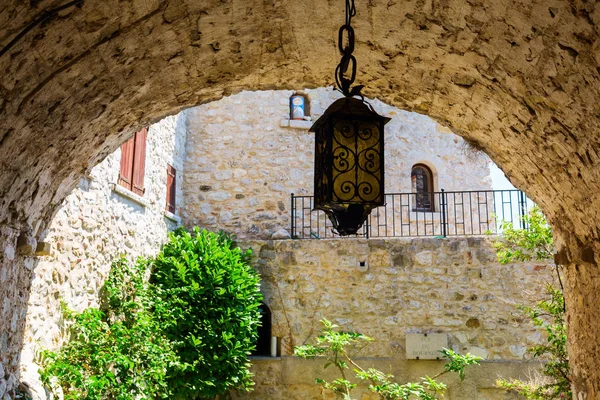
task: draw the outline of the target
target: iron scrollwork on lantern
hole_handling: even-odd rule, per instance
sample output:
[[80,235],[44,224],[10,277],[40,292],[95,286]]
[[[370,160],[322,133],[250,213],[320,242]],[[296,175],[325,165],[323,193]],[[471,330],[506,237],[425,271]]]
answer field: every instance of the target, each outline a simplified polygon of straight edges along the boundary
[[344,236],[358,233],[373,208],[384,205],[384,125],[391,119],[377,114],[367,102],[351,97],[345,97],[334,102],[310,129],[315,135],[315,176],[314,193],[315,199],[314,208],[325,212],[331,221],[338,234]]

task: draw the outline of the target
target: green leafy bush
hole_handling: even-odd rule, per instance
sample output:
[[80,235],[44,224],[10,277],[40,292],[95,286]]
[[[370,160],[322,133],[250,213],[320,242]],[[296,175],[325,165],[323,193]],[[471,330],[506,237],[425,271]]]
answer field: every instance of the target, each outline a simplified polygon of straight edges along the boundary
[[156,258],[153,264],[154,271],[150,280],[155,290],[155,314],[168,340],[173,342],[180,362],[169,369],[168,383],[174,399],[193,399],[199,392],[211,398],[232,388],[248,388],[253,384],[249,368],[248,355],[255,345],[260,314],[259,308],[262,298],[259,289],[259,276],[247,263],[252,252],[242,253],[229,237],[222,233],[216,234],[196,229],[192,234],[179,229]]
[[351,393],[358,383],[353,383],[347,373],[352,365],[355,377],[361,380],[369,382],[369,390],[385,400],[407,400],[411,399],[434,400],[443,395],[447,387],[444,383],[435,380],[448,372],[457,372],[462,381],[465,377],[466,366],[479,364],[480,358],[469,354],[463,355],[458,354],[449,349],[443,349],[442,353],[449,361],[445,366],[444,371],[432,377],[423,377],[421,382],[407,383],[401,384],[393,382],[394,376],[372,368],[365,369],[355,362],[353,357],[374,339],[359,333],[338,331],[338,326],[323,318],[323,330],[321,335],[316,338],[316,344],[299,346],[295,348],[295,355],[306,359],[310,359],[320,356],[325,358],[324,368],[332,366],[338,369],[341,377],[330,382],[317,377],[316,382],[328,390],[332,391],[345,400],[352,400]]
[[[60,386],[66,399],[117,399],[121,400],[148,399],[192,399],[211,398],[230,389],[250,389],[252,384],[247,354],[254,348],[260,316],[258,310],[261,300],[258,275],[247,263],[250,252],[242,253],[227,235],[196,230],[191,233],[179,230],[169,236],[170,240],[154,260],[139,259],[131,268],[124,259],[114,262],[102,291],[100,308],[89,308],[79,314],[64,307],[65,318],[73,322],[69,328],[70,340],[57,352],[43,351],[41,377],[43,382],[50,387]],[[145,279],[150,272],[150,280]]]
[[[534,356],[545,360],[540,376],[535,377],[529,381],[501,379],[497,381],[498,387],[516,392],[528,399],[567,399],[572,398],[568,356],[566,348],[567,336],[565,317],[566,312],[562,288],[560,265],[554,265],[561,290],[548,284],[545,298],[532,307],[520,305],[519,309],[529,315],[534,326],[540,327],[546,332],[547,338],[546,343],[535,346],[527,351]],[[552,260],[554,251],[552,232],[544,216],[538,208],[534,207],[523,219],[528,229],[517,229],[510,223],[502,223],[502,238],[494,243],[499,261],[504,264],[516,261],[547,260]]]

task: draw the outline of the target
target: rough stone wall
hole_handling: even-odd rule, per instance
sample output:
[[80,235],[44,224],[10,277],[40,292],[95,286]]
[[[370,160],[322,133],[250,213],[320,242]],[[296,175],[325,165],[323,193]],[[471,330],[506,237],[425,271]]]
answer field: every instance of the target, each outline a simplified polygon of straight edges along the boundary
[[[59,205],[86,172],[118,147],[128,132],[180,110],[244,90],[316,87],[332,84],[332,68],[339,59],[334,43],[344,13],[337,3],[319,0],[291,1],[232,0],[221,2],[179,0],[86,1],[79,7],[68,8],[28,32],[0,57],[0,227],[16,232],[0,244],[2,251],[14,246],[14,235],[29,243],[37,241]],[[398,107],[427,114],[479,146],[544,210],[555,230],[560,259],[567,267],[566,279],[570,350],[576,394],[590,398],[600,394],[600,348],[596,345],[599,333],[600,253],[600,188],[599,85],[600,8],[595,2],[583,0],[506,0],[407,2],[375,0],[359,7],[354,23],[358,38],[359,82],[367,85],[366,94]],[[5,47],[24,28],[57,3],[50,0],[33,1],[7,0],[0,7],[0,40]],[[31,275],[19,257],[1,267],[11,283],[0,286],[0,296],[18,317],[15,342],[22,340],[26,301]],[[1,319],[0,332],[11,332],[11,319]]]
[[[255,265],[261,275],[265,302],[273,312],[273,335],[283,339],[283,355],[291,355],[292,346],[302,344],[318,332],[320,319],[324,317],[349,329],[364,333],[376,339],[366,356],[379,357],[403,356],[405,333],[425,333],[442,332],[450,334],[450,345],[456,351],[473,353],[491,360],[524,360],[526,347],[540,343],[540,332],[531,326],[527,317],[516,311],[516,304],[530,303],[544,292],[545,284],[552,278],[552,269],[543,264],[519,264],[499,265],[488,237],[438,239],[426,238],[307,240],[241,241],[241,247],[251,247],[255,254]],[[366,263],[365,267],[358,266],[361,261]]]
[[20,353],[23,343],[23,334],[25,322],[26,307],[30,294],[28,285],[31,272],[35,265],[34,260],[22,256],[18,250],[18,242],[19,230],[4,225],[0,230],[0,240],[3,244],[0,254],[0,284],[6,296],[1,297],[0,310],[0,319],[3,323],[3,328],[0,332],[0,398],[9,390],[15,387],[19,379],[17,372],[21,357]]
[[[274,230],[289,226],[289,192],[312,193],[313,156],[314,138],[308,131],[309,121],[300,130],[281,126],[289,115],[289,91],[267,91],[263,92],[246,92],[166,118],[149,128],[145,170],[145,193],[140,198],[116,185],[120,162],[120,149],[98,164],[65,200],[54,217],[40,245],[38,257],[26,257],[28,270],[35,269],[27,312],[27,325],[21,357],[21,380],[38,391],[35,356],[40,349],[55,349],[63,342],[60,302],[64,300],[71,308],[80,311],[87,307],[97,305],[97,295],[113,260],[121,254],[131,258],[155,253],[166,237],[166,232],[177,225],[177,221],[164,215],[166,191],[166,165],[171,163],[177,170],[177,211],[194,224],[233,231],[239,235],[253,238],[270,237]],[[400,170],[389,168],[388,191],[410,191],[410,167],[418,162],[428,162],[437,173],[439,181],[452,190],[471,183],[470,188],[489,188],[488,158],[476,153],[465,160],[464,141],[425,116],[401,111],[377,101],[372,101],[379,113],[395,117],[387,126],[388,162],[394,162]],[[310,98],[312,114],[316,119],[338,95],[329,89],[306,90]],[[259,142],[252,133],[257,128],[272,135]],[[405,155],[402,163],[396,160],[396,153]],[[212,182],[207,191],[200,183]],[[273,204],[277,204],[276,213],[270,213]],[[213,212],[207,216],[202,212],[207,208]],[[12,315],[14,323],[20,319]]]
[[[185,205],[182,215],[184,225],[223,229],[233,232],[240,238],[269,238],[278,229],[290,227],[290,195],[313,195],[314,133],[308,132],[311,122],[290,121],[289,99],[294,91],[260,91],[240,93],[187,111],[188,132],[184,186]],[[470,150],[465,141],[426,116],[400,110],[373,99],[372,104],[378,113],[393,118],[386,126],[385,144],[386,192],[411,193],[411,167],[419,162],[429,166],[434,174],[434,190],[490,190],[489,159],[483,153]],[[302,90],[309,100],[311,117],[316,120],[332,102],[340,97],[340,93],[329,89]]]
[[[407,369],[415,368],[415,361],[405,361],[405,333],[447,333],[451,349],[462,353],[469,352],[490,361],[516,362],[531,359],[526,349],[545,340],[540,330],[532,326],[528,317],[517,311],[516,304],[531,304],[543,296],[545,284],[553,279],[553,269],[548,264],[539,263],[499,265],[489,237],[439,239],[374,239],[242,241],[241,247],[251,247],[255,254],[254,263],[262,278],[261,289],[272,314],[272,335],[281,338],[282,357],[292,355],[293,347],[313,340],[320,330],[319,320],[324,317],[346,329],[363,333],[376,339],[363,352],[363,356],[376,358],[370,361],[391,367],[401,378],[407,376]],[[265,399],[314,398],[296,393],[294,397],[285,397],[290,390],[282,382],[302,384],[303,390],[315,391],[310,378],[316,378],[314,370],[309,377],[271,362],[266,369],[260,361],[254,369],[258,382],[265,382],[250,398]],[[483,374],[471,383],[474,387],[493,388],[494,373],[491,378]],[[512,365],[513,373],[523,376],[530,365]],[[456,393],[454,399],[491,398],[484,396],[461,396]],[[293,361],[285,361],[301,368],[309,368]],[[428,368],[440,368],[434,362]],[[362,260],[366,263],[365,268],[358,265]],[[277,379],[268,377],[277,374]]]
[[[332,380],[340,377],[332,367],[324,370],[322,360],[318,359],[309,361],[285,356],[278,358],[253,358],[252,367],[256,384],[252,393],[231,393],[234,400],[333,400],[338,399],[330,392],[325,391],[315,383],[315,377]],[[444,399],[455,400],[524,400],[521,396],[498,389],[494,384],[498,377],[511,377],[526,380],[535,374],[535,369],[539,368],[539,363],[510,361],[494,362],[488,361],[476,367],[467,367],[466,378],[462,383],[456,376],[446,375],[440,379],[449,386],[444,395]],[[354,359],[363,367],[372,367],[394,375],[397,382],[419,382],[425,375],[433,375],[443,371],[443,361],[405,360],[400,357],[386,358],[358,357]],[[369,392],[366,384],[353,380],[359,385],[353,392],[353,399],[368,400],[380,400],[379,396]]]
[[[167,237],[167,232],[178,226],[177,218],[170,214],[165,215],[166,197],[167,163],[176,168],[178,180],[176,187],[181,188],[185,139],[185,112],[176,116],[166,118],[148,129],[144,185],[145,191],[143,196],[139,196],[119,187],[115,189],[120,167],[120,149],[109,156],[92,170],[88,178],[82,179],[77,188],[66,198],[51,223],[44,241],[44,255],[28,259],[36,264],[27,311],[27,322],[24,345],[21,355],[21,381],[25,382],[34,390],[39,390],[35,356],[41,349],[55,349],[61,345],[64,339],[60,302],[65,301],[70,308],[80,311],[88,307],[98,305],[98,293],[108,273],[112,261],[123,255],[132,260],[137,257],[155,254]],[[181,208],[182,197],[179,189],[176,207]]]

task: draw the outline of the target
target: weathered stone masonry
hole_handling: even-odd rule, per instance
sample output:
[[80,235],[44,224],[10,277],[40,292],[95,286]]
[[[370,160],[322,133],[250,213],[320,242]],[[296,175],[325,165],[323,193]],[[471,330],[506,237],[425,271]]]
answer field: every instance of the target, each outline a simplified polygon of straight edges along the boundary
[[500,376],[526,378],[537,365],[517,362],[529,359],[526,349],[545,340],[538,329],[532,327],[528,317],[516,309],[516,304],[531,304],[544,290],[544,284],[552,278],[552,267],[542,263],[499,265],[490,238],[473,237],[440,239],[372,239],[244,241],[240,245],[254,249],[254,264],[262,275],[261,287],[272,313],[273,335],[282,338],[282,360],[255,360],[253,369],[258,383],[253,394],[240,398],[271,399],[295,399],[322,398],[313,378],[325,376],[319,361],[309,364],[288,358],[293,352],[293,346],[312,341],[319,331],[321,318],[327,318],[345,329],[365,333],[376,340],[363,351],[365,367],[375,364],[402,379],[415,379],[440,369],[442,363],[405,360],[405,333],[448,333],[450,347],[459,353],[470,352],[485,359],[483,366],[469,369],[469,378],[463,384],[451,378],[449,399],[503,399],[504,394],[495,388],[495,380]]
[[[273,333],[284,340],[284,355],[292,355],[292,346],[302,344],[318,330],[320,318],[325,317],[349,329],[367,333],[376,339],[367,356],[388,357],[402,355],[404,334],[412,331],[416,333],[443,332],[453,335],[451,344],[456,351],[477,353],[487,359],[519,360],[524,358],[526,347],[540,342],[540,331],[530,325],[528,318],[521,315],[514,306],[539,296],[552,273],[546,264],[514,264],[503,266],[498,263],[489,238],[473,237],[440,239],[424,238],[310,240],[242,241],[240,246],[253,248],[256,258],[255,264],[261,275],[266,302],[273,313]],[[367,263],[364,268],[358,264],[362,261]]]
[[31,295],[28,302],[26,335],[21,355],[21,381],[26,382],[39,398],[45,398],[37,374],[38,367],[34,361],[37,353],[44,349],[57,349],[65,340],[60,302],[64,301],[72,309],[81,311],[87,307],[98,305],[98,294],[113,260],[124,255],[131,260],[137,257],[155,254],[167,237],[167,232],[179,226],[179,217],[165,212],[166,198],[167,162],[178,170],[177,208],[181,207],[183,197],[181,193],[185,144],[185,112],[177,116],[169,117],[150,127],[147,140],[144,194],[140,197],[117,185],[120,161],[120,149],[111,155],[93,169],[89,177],[83,179],[76,189],[69,195],[53,219],[44,241],[44,253],[27,259],[35,268]]
[[[12,252],[18,241],[32,243],[39,239],[58,206],[85,173],[119,146],[129,132],[180,110],[244,90],[285,89],[326,86],[332,83],[332,67],[339,59],[334,43],[344,12],[336,2],[235,0],[216,2],[179,0],[85,1],[81,7],[72,7],[33,29],[0,59],[0,223],[1,227],[0,298],[4,299],[0,330],[10,349],[20,348],[32,273],[22,255]],[[360,83],[367,85],[366,94],[401,108],[427,114],[479,146],[544,210],[554,228],[560,261],[566,265],[566,298],[569,317],[569,347],[576,393],[590,400],[600,393],[600,349],[597,345],[600,326],[598,299],[600,291],[600,214],[597,206],[600,201],[599,75],[600,9],[595,2],[583,0],[508,0],[405,2],[376,0],[360,6],[355,21]],[[0,6],[0,40],[3,46],[56,2],[8,0]],[[12,349],[6,358],[16,359]]]
[[[189,227],[197,225],[213,229],[226,229],[241,238],[268,238],[279,229],[290,229],[290,193],[297,195],[311,195],[313,190],[314,134],[308,131],[311,121],[290,121],[289,98],[294,91],[259,91],[240,93],[187,111],[188,136],[186,143],[186,156],[184,184],[184,206],[181,212],[183,223]],[[378,112],[393,119],[386,125],[385,147],[386,192],[411,192],[411,167],[419,163],[428,165],[434,173],[434,190],[490,190],[489,159],[483,153],[470,151],[465,141],[426,116],[403,111],[376,100],[369,100]],[[310,102],[311,116],[315,121],[340,94],[329,88],[302,91]],[[255,140],[258,132],[262,140]]]

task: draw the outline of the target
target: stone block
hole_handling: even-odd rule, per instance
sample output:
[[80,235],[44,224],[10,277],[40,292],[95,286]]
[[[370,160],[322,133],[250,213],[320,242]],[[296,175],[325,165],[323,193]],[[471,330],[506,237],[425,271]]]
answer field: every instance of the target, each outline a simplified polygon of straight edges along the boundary
[[25,233],[21,233],[17,240],[16,246],[16,250],[19,255],[27,256],[33,254],[37,244],[34,238],[29,235]]
[[520,359],[522,359],[525,354],[527,350],[526,346],[520,345],[511,345],[510,347],[509,345],[510,352],[512,355]]
[[375,268],[384,267],[389,267],[391,263],[390,255],[388,251],[383,249],[372,249],[368,257],[368,264]]
[[290,233],[285,229],[282,228],[275,232],[271,237],[272,239],[279,240],[286,239],[290,239],[291,237]]
[[38,242],[37,245],[35,253],[36,256],[47,256],[51,255],[52,248],[52,244],[48,242]]
[[213,178],[219,181],[231,179],[233,175],[231,170],[219,170],[214,172],[213,173]]
[[488,359],[489,357],[489,351],[485,349],[478,347],[470,347],[467,352],[475,356],[480,357],[484,360]]
[[293,120],[289,120],[289,127],[292,128],[306,130],[310,129],[310,128],[313,124],[313,122],[311,121]]
[[207,197],[209,200],[221,202],[228,199],[232,196],[228,193],[224,192],[214,192],[208,194]]
[[414,260],[417,265],[426,266],[431,266],[433,263],[433,253],[430,251],[421,251],[423,252],[416,253],[414,257]]
[[407,263],[408,261],[406,255],[401,251],[392,251],[391,253],[393,265],[397,267],[404,267]]

